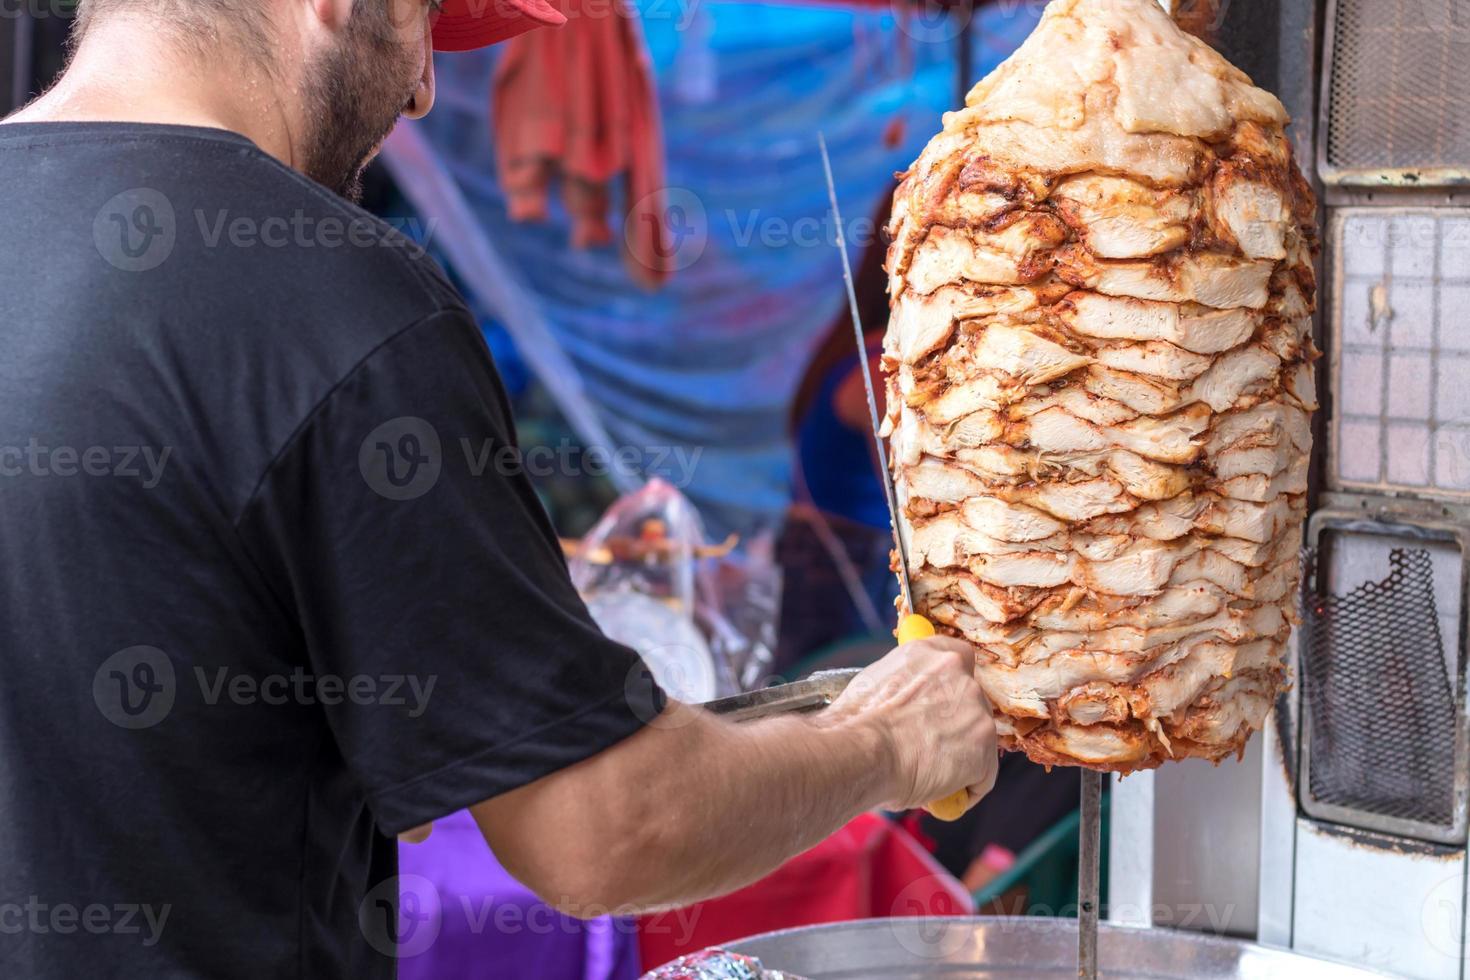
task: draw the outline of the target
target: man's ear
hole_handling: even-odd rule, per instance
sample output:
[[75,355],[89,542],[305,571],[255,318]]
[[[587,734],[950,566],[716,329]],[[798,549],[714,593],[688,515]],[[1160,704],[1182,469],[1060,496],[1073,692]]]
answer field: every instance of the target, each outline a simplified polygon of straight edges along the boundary
[[355,0],[308,0],[308,5],[317,21],[325,28],[334,33],[341,31],[345,28],[352,15]]

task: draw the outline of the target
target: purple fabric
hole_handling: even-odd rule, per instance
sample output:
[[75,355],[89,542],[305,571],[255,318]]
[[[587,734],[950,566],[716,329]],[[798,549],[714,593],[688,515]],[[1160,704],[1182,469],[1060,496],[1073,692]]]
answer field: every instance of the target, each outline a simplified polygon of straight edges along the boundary
[[561,915],[542,903],[497,863],[468,813],[461,812],[438,822],[430,839],[421,845],[400,845],[400,980],[499,980],[534,977],[540,980],[635,980],[641,973],[635,925],[630,920],[605,918],[585,922]]

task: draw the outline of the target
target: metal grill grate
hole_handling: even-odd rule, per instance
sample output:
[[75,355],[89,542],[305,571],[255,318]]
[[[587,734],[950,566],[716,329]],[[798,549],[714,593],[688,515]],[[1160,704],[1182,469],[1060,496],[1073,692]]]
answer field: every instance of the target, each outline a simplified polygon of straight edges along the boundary
[[1432,560],[1429,551],[1394,548],[1389,555],[1391,574],[1381,582],[1366,582],[1344,595],[1322,596],[1317,589],[1315,559],[1309,555],[1304,611],[1305,635],[1303,670],[1309,725],[1309,793],[1316,802],[1351,811],[1445,827],[1455,824],[1455,698],[1446,670],[1435,595]]
[[1336,0],[1326,124],[1326,161],[1329,170],[1410,171],[1437,170],[1470,171],[1470,78],[1464,67],[1470,55],[1470,0]]

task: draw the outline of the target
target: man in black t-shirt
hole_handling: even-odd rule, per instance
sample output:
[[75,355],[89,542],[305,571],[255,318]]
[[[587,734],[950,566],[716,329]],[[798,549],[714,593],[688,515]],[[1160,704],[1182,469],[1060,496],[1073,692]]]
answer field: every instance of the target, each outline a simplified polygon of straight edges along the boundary
[[468,49],[560,17],[537,0],[81,0],[75,59],[57,86],[0,127],[0,483],[0,977],[389,977],[403,937],[394,918],[396,838],[468,807],[502,863],[555,906],[578,916],[683,903],[737,888],[819,841],[858,812],[885,803],[909,807],[967,786],[978,799],[995,779],[995,734],[965,645],[944,638],[907,645],[874,666],[826,713],[739,726],[660,698],[635,654],[601,636],[569,582],[556,537],[524,476],[499,462],[516,446],[506,400],[472,316],[438,269],[410,242],[343,199],[399,114],[422,116],[433,100],[432,46]]

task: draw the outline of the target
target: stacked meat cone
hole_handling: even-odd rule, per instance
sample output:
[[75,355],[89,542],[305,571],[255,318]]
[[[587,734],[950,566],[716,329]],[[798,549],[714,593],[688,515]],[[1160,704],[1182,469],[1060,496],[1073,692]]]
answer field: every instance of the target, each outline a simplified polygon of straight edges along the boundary
[[1294,614],[1313,411],[1314,200],[1291,158],[1284,107],[1202,42],[1180,31],[1154,0],[1054,0],[1028,43],[973,91],[903,179],[895,197],[888,265],[892,311],[885,351],[889,434],[917,612],[979,648],[977,673],[994,706],[1004,745],[1043,763],[1130,772],[1182,757],[1222,758],[1241,751],[1284,683],[1286,642]]

